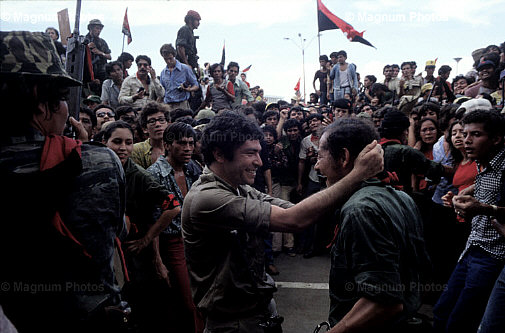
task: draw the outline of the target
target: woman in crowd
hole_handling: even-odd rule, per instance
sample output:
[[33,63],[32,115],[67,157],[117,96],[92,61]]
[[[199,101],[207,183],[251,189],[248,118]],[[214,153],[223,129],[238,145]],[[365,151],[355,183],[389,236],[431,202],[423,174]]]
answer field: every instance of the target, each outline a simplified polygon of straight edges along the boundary
[[133,309],[132,313],[136,314],[135,320],[142,330],[150,331],[147,327],[158,328],[164,319],[163,310],[167,303],[160,296],[162,291],[170,285],[167,269],[162,262],[157,245],[157,237],[171,222],[180,211],[179,203],[174,199],[174,195],[170,193],[149,174],[129,158],[133,149],[134,133],[130,125],[120,120],[108,124],[103,134],[103,143],[116,153],[124,169],[126,178],[126,211],[128,230],[127,240],[122,247],[125,252],[126,266],[129,273],[130,282],[125,285],[123,291]]

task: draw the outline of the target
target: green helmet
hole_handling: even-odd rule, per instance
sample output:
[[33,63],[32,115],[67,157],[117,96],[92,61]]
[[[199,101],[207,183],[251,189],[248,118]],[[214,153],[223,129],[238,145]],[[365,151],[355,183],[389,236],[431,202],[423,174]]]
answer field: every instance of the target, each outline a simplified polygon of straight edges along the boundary
[[6,78],[7,77],[30,76],[34,78],[51,78],[60,81],[63,86],[76,86],[81,85],[81,82],[73,78],[66,72],[59,56],[53,42],[48,35],[42,32],[14,31],[8,32],[0,32],[0,77]]

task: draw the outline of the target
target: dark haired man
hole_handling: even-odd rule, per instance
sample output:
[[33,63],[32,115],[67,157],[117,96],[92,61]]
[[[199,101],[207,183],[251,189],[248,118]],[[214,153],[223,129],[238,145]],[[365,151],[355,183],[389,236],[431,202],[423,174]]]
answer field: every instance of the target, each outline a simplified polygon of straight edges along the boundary
[[330,80],[333,80],[333,86],[334,100],[341,98],[343,98],[346,93],[352,96],[356,96],[358,92],[358,79],[356,73],[356,65],[351,63],[351,64],[346,63],[347,57],[347,53],[342,50],[336,53],[338,63],[332,69],[330,73]]
[[200,23],[201,17],[198,12],[193,10],[189,10],[186,15],[184,19],[185,25],[180,28],[177,34],[176,44],[177,54],[176,59],[193,69],[196,74],[199,69],[198,66],[198,60],[196,44],[196,40],[197,38],[194,34],[193,30],[198,29]]
[[160,81],[165,90],[164,101],[167,104],[170,112],[179,108],[186,109],[191,109],[188,101],[192,92],[197,91],[199,87],[196,77],[190,67],[176,59],[176,51],[172,44],[163,44],[160,49],[160,53],[167,65],[162,71],[160,75]]
[[95,113],[87,107],[81,107],[79,113],[79,120],[82,124],[88,135],[88,141],[91,141],[91,139],[95,133],[94,134],[94,130],[96,127],[97,123],[97,119]]
[[383,73],[385,77],[383,84],[387,86],[387,87],[390,91],[394,91],[397,97],[399,95],[400,89],[399,82],[401,80],[397,77],[393,77],[393,70],[391,65],[386,65],[383,69]]
[[392,66],[391,64],[392,74],[392,78],[397,78],[399,74],[400,70],[400,66],[397,64],[393,64]]
[[505,153],[504,142],[505,128],[503,116],[495,112],[478,110],[469,113],[462,120],[464,127],[463,131],[465,148],[469,158],[477,162],[478,172],[475,182],[475,189],[472,197],[468,195],[459,195],[454,197],[453,201],[456,213],[472,218],[471,231],[465,249],[461,255],[459,261],[450,278],[447,287],[440,297],[434,308],[434,327],[436,332],[476,332],[495,281],[504,266],[505,258],[505,239],[493,226],[491,222],[492,217],[497,215],[498,206],[503,207],[505,203]]
[[[329,72],[328,67],[328,63],[329,61],[327,55],[321,55],[319,58],[320,68],[314,75],[313,83],[313,87],[316,93],[319,98],[320,105],[325,105],[328,103],[327,94],[327,85]],[[315,82],[319,79],[319,89],[316,89]]]
[[452,87],[447,81],[453,68],[447,65],[444,65],[439,68],[438,72],[439,76],[436,78],[433,89],[433,96],[437,98],[441,103],[444,101],[450,102],[454,101],[455,97],[452,91]]
[[235,99],[232,105],[233,109],[242,105],[242,100],[246,100],[246,105],[250,106],[254,99],[249,89],[249,88],[243,80],[237,78],[239,71],[239,64],[235,62],[230,62],[227,67],[227,71],[228,79],[233,85],[235,95]]
[[[193,182],[193,178],[186,165],[190,162],[194,147],[196,134],[191,126],[182,122],[176,122],[168,126],[163,133],[163,143],[165,150],[164,155],[160,156],[154,164],[146,170],[169,191],[175,195],[175,199],[184,207],[184,200]],[[187,332],[201,332],[203,323],[193,303],[184,253],[184,247],[181,230],[181,214],[179,213],[172,222],[159,236],[159,252],[163,263],[167,268],[177,296],[172,302],[178,305],[175,309],[182,308],[181,317],[173,316],[172,324]]]
[[117,61],[113,61],[105,65],[105,71],[109,79],[107,79],[103,82],[102,87],[101,100],[103,104],[109,105],[116,109],[119,105],[119,101],[118,99],[123,80],[123,69],[121,63]]
[[156,161],[165,151],[163,143],[163,136],[164,130],[168,127],[170,119],[169,112],[164,109],[163,106],[155,102],[149,102],[142,110],[140,120],[140,124],[144,130],[148,133],[148,137],[145,141],[134,144],[133,150],[131,156],[132,160],[139,165],[146,169]]
[[433,84],[435,80],[434,73],[436,66],[436,65],[435,61],[431,60],[427,61],[426,60],[425,70],[427,74],[423,79],[423,85],[428,83],[432,83]]
[[161,101],[161,100],[165,93],[164,89],[157,77],[155,71],[151,66],[151,60],[148,56],[142,55],[138,55],[135,60],[138,68],[136,75],[128,76],[123,82],[118,99],[120,104],[125,104],[140,108],[145,106],[149,100],[156,101]]
[[334,101],[332,104],[333,113],[336,118],[349,117],[351,117],[355,115],[352,111],[352,104],[349,100],[342,98]]
[[269,125],[275,127],[277,127],[277,125],[279,121],[279,112],[274,110],[267,110],[263,115],[263,122],[265,125]]
[[100,84],[106,79],[105,65],[107,62],[107,60],[111,60],[111,51],[108,46],[105,40],[99,37],[102,30],[104,26],[99,19],[91,19],[87,27],[88,29],[88,33],[85,37],[85,42],[92,54],[91,56],[93,71],[95,78],[99,80]]
[[[413,200],[406,194],[382,183],[375,177],[366,180],[341,208],[339,229],[335,237],[331,251],[330,288],[330,304],[329,321],[333,327],[330,332],[366,331],[371,332],[408,332],[407,319],[416,312],[421,304],[420,286],[423,269],[427,269],[429,261],[424,245],[422,223],[419,212]],[[370,123],[364,120],[343,118],[328,126],[321,137],[316,169],[326,176],[328,187],[338,182],[356,167],[355,161],[359,153],[371,140],[378,139],[377,133]]]
[[250,187],[254,181],[256,170],[261,166],[260,141],[263,135],[259,127],[242,116],[232,112],[224,112],[209,123],[203,133],[202,148],[207,166],[199,180],[194,184],[184,200],[182,225],[188,266],[195,303],[207,316],[206,329],[210,332],[217,330],[235,333],[241,332],[258,333],[265,331],[259,324],[273,314],[268,310],[276,284],[265,272],[263,246],[263,240],[269,231],[292,232],[299,231],[308,226],[323,214],[334,207],[363,179],[381,170],[381,158],[373,143],[366,148],[356,163],[357,167],[352,174],[333,186],[308,198],[296,205],[264,194]]

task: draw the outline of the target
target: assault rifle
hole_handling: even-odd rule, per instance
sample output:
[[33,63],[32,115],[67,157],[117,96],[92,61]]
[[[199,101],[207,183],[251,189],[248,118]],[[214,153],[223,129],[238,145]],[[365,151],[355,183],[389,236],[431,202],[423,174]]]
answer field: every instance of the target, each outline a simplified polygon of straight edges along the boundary
[[[81,8],[81,0],[77,0],[76,16],[75,21],[75,26],[71,36],[68,40],[66,56],[66,71],[71,77],[82,82],[83,78],[85,51],[86,46],[84,43],[84,36],[79,35],[80,14]],[[79,119],[79,115],[81,100],[82,86],[75,87],[70,87],[69,98],[67,102],[70,116],[74,117],[77,121]]]

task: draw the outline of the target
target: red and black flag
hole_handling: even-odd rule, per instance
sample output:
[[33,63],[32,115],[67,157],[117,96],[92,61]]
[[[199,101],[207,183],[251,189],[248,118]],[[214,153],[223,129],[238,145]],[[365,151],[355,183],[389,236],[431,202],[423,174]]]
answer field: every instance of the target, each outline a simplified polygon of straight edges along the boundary
[[[128,46],[132,41],[132,37],[127,15],[127,9],[129,8],[126,8],[125,14],[122,27],[122,33],[128,37],[128,41],[127,39]],[[124,46],[124,41],[123,44]]]
[[328,30],[338,29],[342,30],[342,31],[349,41],[354,42],[358,42],[376,48],[369,42],[363,38],[364,31],[360,32],[356,31],[353,26],[349,24],[329,11],[324,5],[321,0],[317,0],[318,26],[318,32]]
[[252,64],[242,70],[242,72],[246,72],[249,71],[252,65]]

